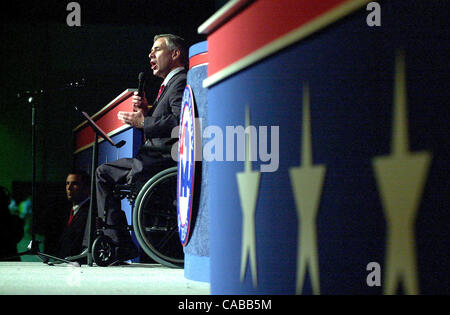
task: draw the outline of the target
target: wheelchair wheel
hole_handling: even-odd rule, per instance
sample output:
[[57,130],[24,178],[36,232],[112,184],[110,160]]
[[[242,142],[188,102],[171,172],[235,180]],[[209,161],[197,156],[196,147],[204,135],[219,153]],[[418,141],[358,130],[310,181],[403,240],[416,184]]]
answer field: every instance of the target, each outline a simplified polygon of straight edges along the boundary
[[176,194],[177,172],[177,167],[173,167],[160,172],[146,182],[140,191],[135,201],[133,213],[133,227],[138,241],[142,248],[153,260],[166,266],[177,268],[183,267],[184,261],[184,255],[182,246],[178,235],[177,214],[177,198]]
[[99,266],[107,266],[114,262],[115,258],[115,247],[113,244],[111,239],[107,236],[102,235],[102,236],[97,237],[93,243],[92,248],[92,256],[95,263]]

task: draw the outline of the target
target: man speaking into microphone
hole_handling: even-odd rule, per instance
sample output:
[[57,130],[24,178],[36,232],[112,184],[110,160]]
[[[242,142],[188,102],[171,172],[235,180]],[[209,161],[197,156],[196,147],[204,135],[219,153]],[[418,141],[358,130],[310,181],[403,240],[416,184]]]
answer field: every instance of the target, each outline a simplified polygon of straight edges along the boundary
[[[125,158],[100,165],[96,171],[96,182],[98,213],[105,221],[107,225],[114,225],[119,228],[105,230],[105,234],[111,238],[116,248],[116,258],[122,262],[138,256],[138,251],[131,238],[129,232],[125,229],[127,222],[125,214],[121,209],[121,202],[113,195],[113,189],[116,184],[133,183],[138,179],[145,180],[165,168],[177,165],[171,156],[171,146],[178,140],[171,137],[172,129],[179,124],[182,97],[186,83],[188,60],[187,46],[181,37],[170,34],[163,34],[154,36],[154,42],[149,55],[153,75],[163,79],[158,95],[152,105],[143,93],[135,92],[133,98],[133,111],[127,112],[122,111],[117,114],[119,120],[134,127],[142,129],[146,140],[139,150],[137,156],[133,158]],[[108,216],[105,219],[105,210]]]

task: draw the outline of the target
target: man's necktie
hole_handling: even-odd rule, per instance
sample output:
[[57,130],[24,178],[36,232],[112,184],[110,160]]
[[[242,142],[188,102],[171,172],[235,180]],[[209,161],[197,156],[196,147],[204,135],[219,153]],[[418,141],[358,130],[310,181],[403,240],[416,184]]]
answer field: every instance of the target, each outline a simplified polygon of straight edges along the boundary
[[165,86],[163,83],[160,88],[157,96],[156,101],[158,101],[161,94]]
[[74,211],[73,206],[70,212],[69,219],[67,223],[67,226],[69,226],[73,219],[74,215]]

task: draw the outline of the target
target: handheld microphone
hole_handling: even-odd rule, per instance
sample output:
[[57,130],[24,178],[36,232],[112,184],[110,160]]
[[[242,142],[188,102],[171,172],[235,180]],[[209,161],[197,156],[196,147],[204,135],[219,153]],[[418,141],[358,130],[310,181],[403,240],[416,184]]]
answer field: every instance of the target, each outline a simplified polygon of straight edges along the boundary
[[144,72],[140,72],[138,78],[139,82],[138,89],[138,96],[140,96],[142,97],[144,92],[145,82],[146,81],[145,74]]

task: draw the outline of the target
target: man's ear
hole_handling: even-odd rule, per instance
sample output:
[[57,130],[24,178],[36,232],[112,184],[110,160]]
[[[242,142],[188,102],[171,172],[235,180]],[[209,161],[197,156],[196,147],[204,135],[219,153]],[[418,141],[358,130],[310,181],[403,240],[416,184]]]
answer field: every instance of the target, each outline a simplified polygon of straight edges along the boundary
[[172,52],[172,59],[175,60],[180,58],[181,53],[179,49],[174,49]]

